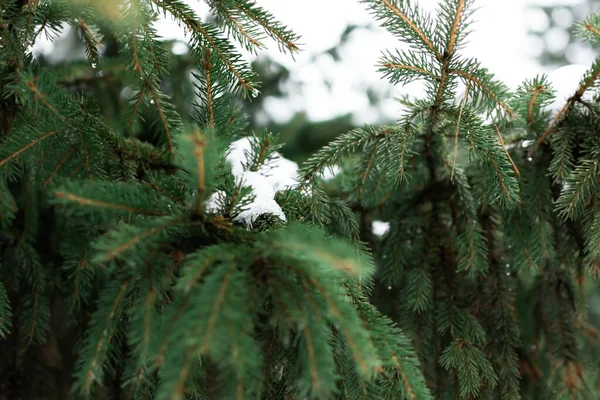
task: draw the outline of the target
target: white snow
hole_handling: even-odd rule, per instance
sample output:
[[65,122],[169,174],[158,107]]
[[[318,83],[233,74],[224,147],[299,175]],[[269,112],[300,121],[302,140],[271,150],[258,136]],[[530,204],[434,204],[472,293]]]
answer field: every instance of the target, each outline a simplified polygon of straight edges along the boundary
[[231,171],[234,177],[238,177],[242,175],[244,171],[244,164],[247,160],[247,154],[251,153],[252,147],[252,142],[250,141],[254,139],[250,137],[246,137],[231,143],[229,147],[229,152],[226,159],[231,165]]
[[382,236],[389,231],[390,227],[390,223],[376,220],[372,223],[372,233],[378,236]]
[[[548,74],[548,80],[555,92],[555,100],[544,109],[550,111],[552,116],[556,115],[562,108],[568,99],[575,94],[584,75],[588,69],[585,65],[573,64],[558,68]],[[583,96],[583,100],[589,101],[592,100],[592,94],[588,90]]]
[[250,229],[255,220],[262,214],[272,214],[277,216],[286,223],[287,221],[285,215],[277,202],[271,198],[262,198],[257,196],[253,202],[246,206],[246,207],[242,212],[238,214],[234,220],[236,222],[242,222]]
[[222,190],[218,190],[209,196],[205,203],[205,209],[207,213],[214,214],[221,212],[221,207],[226,197],[226,193]]
[[534,144],[535,141],[533,140],[525,140],[521,143],[521,147],[523,148],[527,148],[533,144]]
[[319,175],[320,178],[326,181],[332,180],[341,172],[341,168],[337,165],[332,165],[334,166],[328,167],[320,174]]
[[[260,166],[258,171],[245,171],[244,165],[252,151],[252,141],[257,139],[253,137],[245,137],[231,143],[226,159],[231,166],[231,170],[237,183],[252,188],[251,196],[254,196],[254,200],[245,206],[242,212],[237,215],[234,221],[244,223],[249,229],[258,216],[268,213],[275,215],[287,222],[287,220],[281,208],[274,199],[276,192],[294,187],[297,183],[298,171],[298,164],[287,159],[277,152],[273,153],[272,157],[264,164]],[[206,204],[206,211],[210,213],[217,213],[221,211],[219,206],[226,193],[217,191],[208,198]]]
[[[271,159],[264,164],[260,166],[258,172],[262,175],[267,178],[272,187],[275,192],[287,189],[295,186],[298,175],[298,164],[285,158],[279,152],[274,152]],[[247,154],[250,154],[252,150],[252,141],[257,140],[253,137],[244,137],[230,144],[229,153],[226,159],[231,164],[232,170],[232,174],[237,178],[241,177],[244,172],[244,164],[247,160]]]
[[259,171],[262,175],[267,177],[275,192],[295,187],[297,183],[298,173],[298,164],[295,162],[287,159],[277,152],[274,152],[273,157],[266,165],[261,166]]
[[244,171],[240,176],[236,177],[236,183],[251,187],[255,196],[262,198],[269,198],[273,199],[275,195],[275,191],[272,186],[267,177],[264,176],[258,172],[248,171]]

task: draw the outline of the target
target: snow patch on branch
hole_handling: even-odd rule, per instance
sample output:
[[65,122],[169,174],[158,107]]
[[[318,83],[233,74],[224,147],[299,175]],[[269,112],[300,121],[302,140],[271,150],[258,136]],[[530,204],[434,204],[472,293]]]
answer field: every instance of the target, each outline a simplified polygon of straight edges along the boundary
[[382,236],[386,234],[389,230],[390,228],[390,224],[391,223],[382,221],[374,220],[372,224],[372,231],[374,235],[378,236]]
[[[229,147],[226,159],[231,166],[231,171],[238,184],[252,188],[252,193],[248,196],[254,196],[253,201],[246,205],[242,211],[235,217],[234,221],[242,223],[251,228],[256,218],[263,214],[272,214],[287,222],[286,217],[278,203],[274,199],[277,192],[296,187],[298,175],[298,164],[283,157],[280,153],[276,152],[256,171],[247,171],[245,167],[252,152],[253,137],[245,137],[232,143]],[[206,211],[210,213],[217,213],[222,211],[222,205],[226,196],[224,192],[218,190],[206,200]]]

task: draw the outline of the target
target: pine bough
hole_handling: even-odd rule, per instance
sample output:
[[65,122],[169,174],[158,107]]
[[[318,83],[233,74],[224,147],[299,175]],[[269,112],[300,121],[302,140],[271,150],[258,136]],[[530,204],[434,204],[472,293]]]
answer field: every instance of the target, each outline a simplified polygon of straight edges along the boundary
[[[206,0],[215,16],[214,22],[202,21],[186,3],[174,0],[4,2],[1,23],[2,112],[0,164],[0,398],[285,399],[571,398],[596,398],[597,314],[585,307],[598,296],[587,276],[599,276],[600,248],[598,106],[591,94],[600,75],[600,61],[595,61],[560,108],[548,108],[553,99],[552,84],[545,75],[528,81],[512,94],[477,61],[460,55],[472,19],[473,0],[442,0],[435,19],[407,0],[361,0],[377,21],[411,49],[384,53],[379,68],[393,85],[423,79],[427,88],[422,99],[402,99],[405,108],[396,125],[351,130],[320,150],[301,167],[281,156],[276,134],[250,134],[232,96],[256,97],[259,79],[236,50],[233,40],[253,52],[274,40],[283,52],[297,53],[299,37],[252,0]],[[153,25],[158,13],[172,17],[189,36],[195,102],[192,110],[180,110],[165,88],[172,67],[169,45],[158,37]],[[41,34],[54,35],[63,24],[74,26],[86,51],[87,63],[44,65],[31,58],[30,47]],[[594,16],[578,26],[578,34],[596,45],[600,43],[600,20]],[[100,82],[116,94],[110,102],[102,95]],[[325,172],[336,169],[340,172],[323,186]],[[464,82],[465,92],[457,98],[457,82]]]

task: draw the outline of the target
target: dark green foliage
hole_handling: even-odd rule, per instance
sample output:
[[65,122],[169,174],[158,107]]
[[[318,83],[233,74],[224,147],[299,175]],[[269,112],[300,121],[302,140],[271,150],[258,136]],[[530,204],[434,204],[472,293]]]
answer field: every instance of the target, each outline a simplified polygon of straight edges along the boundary
[[[600,109],[582,95],[597,88],[600,61],[595,62],[560,111],[550,115],[545,108],[555,97],[545,76],[529,79],[513,94],[476,60],[460,56],[474,12],[472,0],[443,0],[433,18],[408,0],[361,0],[377,21],[412,48],[409,52],[387,51],[380,60],[380,71],[393,85],[424,79],[427,88],[420,100],[401,99],[404,109],[396,124],[351,129],[314,154],[301,166],[297,185],[276,192],[274,201],[286,218],[271,210],[246,220],[238,218],[260,195],[236,174],[228,161],[229,147],[238,138],[249,136],[251,148],[240,163],[245,173],[259,174],[286,151],[277,134],[249,132],[236,95],[244,98],[258,95],[258,77],[235,50],[234,40],[251,52],[264,48],[268,37],[292,55],[299,50],[298,36],[251,0],[206,0],[215,16],[214,24],[201,20],[186,3],[169,0],[128,0],[124,3],[78,1],[4,3],[0,60],[3,68],[0,141],[0,398],[243,399],[442,399],[597,398],[598,277],[600,273],[600,216],[598,198]],[[28,47],[41,33],[55,34],[62,22],[74,25],[88,61],[48,66],[30,56]],[[190,35],[190,53],[178,58],[152,28],[158,14],[171,15]],[[596,15],[579,27],[578,34],[597,46],[600,29]],[[341,175],[326,181],[320,173],[341,166]],[[372,230],[382,220],[390,223],[385,233]],[[177,67],[186,70],[183,78],[174,73]]]
[[[416,80],[425,81],[425,92],[420,100],[401,99],[405,107],[395,126],[367,127],[341,135],[307,161],[302,172],[308,190],[322,206],[343,200],[349,204],[360,224],[359,235],[375,253],[376,273],[370,301],[404,329],[414,344],[425,379],[435,399],[597,398],[598,325],[596,280],[599,275],[598,190],[599,175],[598,108],[594,101],[586,101],[582,94],[597,88],[600,66],[597,59],[560,111],[551,114],[547,111],[554,98],[552,87],[544,75],[526,81],[512,94],[477,61],[460,55],[473,13],[473,2],[462,0],[442,0],[434,19],[409,0],[362,0],[382,26],[411,47],[410,51],[386,51],[379,61],[379,69],[391,83],[400,85]],[[597,46],[600,33],[597,16],[591,16],[579,28],[578,34]],[[341,175],[331,182],[323,183],[314,177],[334,164],[342,167]],[[390,227],[381,235],[372,229],[385,221]],[[464,93],[457,90],[459,79],[466,85]]]
[[[246,135],[255,139],[242,167],[250,173],[269,168],[281,147],[277,134],[247,132],[245,118],[237,110],[235,95],[257,96],[258,78],[236,50],[230,36],[251,51],[264,47],[263,40],[270,36],[285,52],[297,53],[299,37],[252,1],[206,1],[216,14],[216,24],[201,21],[189,6],[179,1],[128,0],[123,3],[78,1],[4,3],[0,59],[3,68],[0,143],[0,398],[92,398],[163,399],[330,398],[361,393],[375,399],[382,396],[430,398],[411,343],[404,333],[370,304],[367,296],[374,288],[374,271],[371,253],[362,240],[351,208],[342,201],[322,201],[322,192],[312,185],[313,195],[308,195],[302,185],[278,191],[276,198],[285,213],[285,219],[265,211],[246,225],[237,218],[257,195],[233,173],[227,158],[229,144]],[[51,65],[32,59],[28,47],[40,33],[55,34],[63,22],[74,25],[88,61]],[[173,17],[190,35],[190,54],[176,60],[169,43],[160,39],[153,26],[159,12]],[[373,150],[379,158],[390,158],[388,166],[403,169],[405,163],[391,153],[409,139],[410,123],[401,134]],[[172,90],[179,82],[192,93],[187,105],[176,101],[181,92]],[[182,63],[192,72],[179,81],[172,66]],[[392,169],[387,180],[397,182]]]

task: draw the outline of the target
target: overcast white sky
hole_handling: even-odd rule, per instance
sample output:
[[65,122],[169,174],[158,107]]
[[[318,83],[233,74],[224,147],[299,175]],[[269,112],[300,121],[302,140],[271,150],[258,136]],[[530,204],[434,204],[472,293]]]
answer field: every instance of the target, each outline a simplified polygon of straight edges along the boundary
[[[390,88],[389,83],[382,81],[375,65],[382,50],[403,47],[401,43],[382,29],[373,32],[362,30],[356,33],[343,51],[341,63],[334,63],[332,59],[321,57],[316,64],[310,61],[313,55],[329,48],[335,44],[348,24],[373,24],[373,19],[358,0],[257,0],[258,3],[270,11],[281,21],[292,28],[302,36],[303,52],[294,59],[279,53],[275,43],[262,54],[267,54],[291,69],[293,81],[306,83],[303,91],[292,97],[290,101],[269,100],[266,104],[271,115],[281,121],[286,120],[296,111],[305,110],[312,119],[319,120],[349,112],[353,112],[358,123],[373,123],[380,115],[393,116],[399,107],[393,98],[400,94],[418,94],[421,86],[417,83],[408,87],[396,87],[380,110],[370,109],[364,88],[371,85],[382,90]],[[513,89],[525,79],[546,71],[534,59],[541,44],[527,38],[527,24],[535,29],[544,30],[549,22],[545,14],[526,11],[529,4],[554,5],[579,4],[584,0],[476,0],[475,24],[464,53],[477,58],[493,73]],[[169,18],[161,20],[157,31],[164,37],[184,39],[183,30]],[[568,38],[560,29],[547,35],[547,44],[560,48]],[[206,15],[208,8],[204,2],[196,0],[186,0],[201,16]],[[439,0],[416,0],[421,9],[434,11]],[[591,62],[593,55],[578,51],[572,58],[583,64]],[[572,20],[569,12],[558,13],[554,18],[569,26]],[[333,86],[328,88],[324,82],[326,76]],[[255,56],[247,54],[249,61]]]

